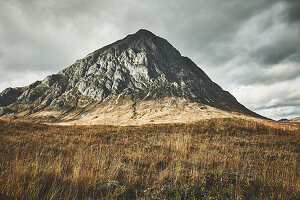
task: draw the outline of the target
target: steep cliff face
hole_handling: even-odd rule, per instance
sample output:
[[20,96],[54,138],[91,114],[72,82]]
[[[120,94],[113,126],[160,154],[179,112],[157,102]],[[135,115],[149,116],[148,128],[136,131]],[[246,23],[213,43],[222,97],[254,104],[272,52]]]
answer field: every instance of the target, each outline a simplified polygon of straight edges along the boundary
[[109,99],[114,99],[114,105],[118,105],[120,99],[131,101],[134,109],[139,102],[150,100],[154,101],[165,98],[176,99],[184,99],[188,101],[211,106],[217,108],[229,111],[234,111],[254,115],[254,114],[242,105],[229,93],[225,91],[215,83],[192,61],[188,58],[183,56],[167,41],[146,30],[140,30],[136,33],[128,36],[123,39],[93,52],[82,59],[78,60],[70,66],[56,74],[48,76],[44,80],[35,82],[27,87],[19,88],[10,88],[3,91],[0,95],[0,107],[7,107],[17,113],[23,112],[25,117],[41,111],[50,110],[62,111],[64,116],[71,110],[85,108],[93,104],[98,105]]

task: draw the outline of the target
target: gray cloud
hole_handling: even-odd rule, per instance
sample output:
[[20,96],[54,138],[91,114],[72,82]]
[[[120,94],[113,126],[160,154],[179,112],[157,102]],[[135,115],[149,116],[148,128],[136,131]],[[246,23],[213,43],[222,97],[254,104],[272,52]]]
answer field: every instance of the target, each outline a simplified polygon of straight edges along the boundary
[[241,102],[248,105],[248,107],[268,117],[278,119],[283,118],[287,118],[299,116],[300,106],[300,93],[299,89],[300,81],[300,77],[296,78],[296,79],[288,81],[275,83],[271,85],[256,84],[245,86],[239,86],[233,89],[232,90],[233,95],[237,97]]
[[260,106],[255,106],[246,98],[247,94],[240,91],[241,88],[249,87],[267,98],[264,91],[278,84],[286,90],[295,93],[289,90],[289,83],[299,79],[300,73],[300,12],[300,0],[254,0],[246,2],[242,0],[213,0],[209,1],[201,0],[172,0],[160,1],[116,0],[108,1],[100,0],[96,1],[88,0],[2,0],[0,6],[0,90],[10,86],[20,86],[28,84],[38,79],[42,79],[48,74],[55,73],[71,64],[76,60],[99,48],[136,31],[141,28],[145,28],[168,40],[183,54],[195,61],[210,77],[224,88],[234,92],[238,90],[237,97],[246,105],[257,111],[265,113],[270,117],[275,116],[280,116],[278,108],[289,107],[290,112],[298,112],[296,108],[299,96],[290,99],[282,98],[280,93],[275,92],[273,96],[278,97],[278,104],[274,105],[271,113],[269,104],[262,100]]
[[283,0],[281,1],[285,1],[288,6],[287,13],[288,13],[287,17],[289,21],[293,23],[295,22],[299,22],[300,20],[300,11],[299,13],[300,7],[300,2],[297,0]]
[[270,65],[278,64],[279,63],[285,60],[290,59],[288,60],[293,59],[293,55],[298,54],[299,54],[299,49],[297,49],[296,45],[290,45],[282,41],[281,40],[279,44],[274,44],[269,46],[265,46],[260,48],[254,52],[252,54],[253,59],[255,60],[255,59],[263,64]]

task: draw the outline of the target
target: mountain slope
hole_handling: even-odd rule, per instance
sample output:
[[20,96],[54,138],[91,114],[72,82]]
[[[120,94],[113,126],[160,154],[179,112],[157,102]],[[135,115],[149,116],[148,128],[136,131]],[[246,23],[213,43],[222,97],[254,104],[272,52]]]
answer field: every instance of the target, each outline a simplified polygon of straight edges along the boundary
[[[136,33],[128,36],[123,39],[95,51],[82,59],[78,60],[70,66],[56,74],[50,75],[41,81],[37,81],[26,87],[20,88],[9,88],[3,91],[0,95],[0,106],[4,109],[3,113],[7,115],[16,115],[23,118],[41,118],[47,116],[52,119],[61,120],[78,120],[85,117],[86,114],[95,113],[94,117],[105,110],[104,107],[111,107],[115,111],[122,105],[128,104],[127,112],[133,113],[127,120],[137,118],[138,114],[137,110],[141,102],[145,102],[152,101],[153,109],[158,106],[169,107],[176,104],[175,109],[184,109],[186,105],[177,102],[183,102],[199,107],[206,105],[206,108],[212,107],[226,111],[242,113],[254,116],[258,116],[239,103],[229,92],[225,91],[215,83],[192,61],[188,58],[181,55],[170,43],[163,39],[146,30],[140,30]],[[165,105],[160,103],[165,101]]]

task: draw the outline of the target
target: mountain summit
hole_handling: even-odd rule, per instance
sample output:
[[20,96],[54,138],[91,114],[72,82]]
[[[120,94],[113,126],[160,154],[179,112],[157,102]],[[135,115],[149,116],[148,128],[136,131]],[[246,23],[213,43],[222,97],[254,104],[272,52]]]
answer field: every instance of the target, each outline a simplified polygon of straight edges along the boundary
[[[41,81],[37,81],[26,87],[5,89],[0,95],[0,115],[16,118],[50,119],[54,121],[94,121],[98,123],[106,123],[108,119],[112,122],[120,120],[125,123],[127,119],[133,122],[145,118],[144,123],[153,122],[162,118],[170,122],[174,121],[174,115],[185,113],[189,115],[187,108],[192,107],[191,111],[199,109],[199,113],[215,112],[225,116],[229,113],[239,113],[257,116],[238,102],[229,92],[225,91],[215,83],[190,59],[181,55],[167,40],[159,37],[147,30],[142,29],[137,32],[89,54],[56,74],[50,75]],[[193,115],[194,121],[202,117]]]

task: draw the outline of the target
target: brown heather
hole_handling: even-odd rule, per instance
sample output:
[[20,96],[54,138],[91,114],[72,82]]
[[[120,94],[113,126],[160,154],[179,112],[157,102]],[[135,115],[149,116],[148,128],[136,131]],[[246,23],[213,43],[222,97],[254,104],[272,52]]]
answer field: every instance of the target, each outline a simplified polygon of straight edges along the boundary
[[300,173],[299,169],[300,159],[300,135],[299,126],[295,123],[259,122],[233,118],[231,119],[215,119],[205,120],[190,124],[169,124],[134,126],[58,126],[10,121],[0,121],[0,199],[248,199],[300,199]]

